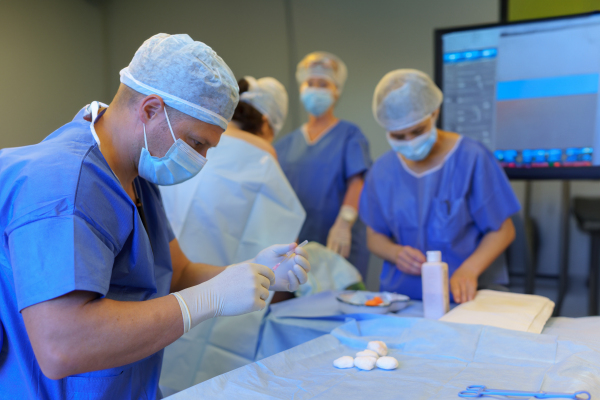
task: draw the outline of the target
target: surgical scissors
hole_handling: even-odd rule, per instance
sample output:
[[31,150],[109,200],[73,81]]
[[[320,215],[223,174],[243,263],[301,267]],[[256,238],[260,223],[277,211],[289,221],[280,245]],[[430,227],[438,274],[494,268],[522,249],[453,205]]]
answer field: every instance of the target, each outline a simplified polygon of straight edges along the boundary
[[[482,385],[470,385],[466,390],[459,392],[458,396],[464,398],[490,396],[509,396],[532,397],[536,399],[548,399],[557,398],[583,400],[590,400],[591,396],[587,391],[579,391],[571,394],[567,393],[543,392],[544,391],[534,392],[519,391],[495,389],[488,389]],[[581,396],[579,395],[588,397],[578,397]]]

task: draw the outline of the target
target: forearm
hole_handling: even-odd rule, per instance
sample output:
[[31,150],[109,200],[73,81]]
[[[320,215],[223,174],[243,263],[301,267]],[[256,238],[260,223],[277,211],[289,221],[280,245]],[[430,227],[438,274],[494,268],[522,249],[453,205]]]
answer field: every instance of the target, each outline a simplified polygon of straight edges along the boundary
[[146,301],[134,302],[116,301],[105,298],[93,299],[98,295],[88,292],[74,292],[59,298],[33,306],[22,311],[28,333],[37,359],[43,371],[48,377],[55,379],[91,371],[114,368],[140,360],[153,354],[173,342],[183,334],[183,320],[180,308],[174,296],[168,296]]
[[367,244],[368,248],[372,253],[381,258],[385,260],[395,264],[398,251],[399,245],[393,242],[390,238],[386,236],[376,232],[371,228],[367,226]]
[[176,238],[169,243],[173,273],[170,291],[175,292],[203,283],[213,278],[224,270],[224,267],[219,267],[201,263],[193,263],[187,258],[181,249]]
[[511,219],[509,217],[501,226],[499,230],[490,232],[485,235],[476,249],[463,263],[460,268],[465,269],[470,271],[478,276],[482,273],[502,254],[515,238],[515,229]]
[[359,205],[360,197],[364,184],[364,179],[362,173],[357,175],[353,176],[349,179],[348,186],[343,202],[343,205],[350,206],[357,210]]
[[171,285],[171,292],[179,291],[205,282],[213,278],[223,271],[226,267],[219,267],[201,263],[195,263],[189,262],[178,275],[177,280],[173,279]]

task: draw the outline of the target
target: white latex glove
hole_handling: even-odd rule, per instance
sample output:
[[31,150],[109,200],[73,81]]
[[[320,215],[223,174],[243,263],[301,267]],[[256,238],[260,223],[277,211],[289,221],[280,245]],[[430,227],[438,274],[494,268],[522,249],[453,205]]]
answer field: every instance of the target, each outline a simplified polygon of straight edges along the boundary
[[219,316],[235,316],[263,309],[266,305],[265,301],[269,295],[269,288],[275,281],[275,275],[273,271],[264,265],[249,263],[242,263],[227,267],[219,274],[208,281],[172,294],[176,297],[180,305],[184,321],[184,334],[204,320]]
[[[276,291],[286,291],[293,292],[297,290],[300,285],[306,283],[308,279],[308,273],[311,268],[307,254],[302,248],[298,248],[296,243],[282,245],[274,245],[267,248],[260,252],[251,262],[264,265],[272,269],[279,263],[281,263],[274,272],[275,274],[275,282],[270,289]],[[290,251],[295,251],[297,254],[286,259],[285,256]]]
[[351,232],[352,224],[338,217],[329,232],[327,240],[327,248],[340,255],[346,259],[350,255],[352,235]]

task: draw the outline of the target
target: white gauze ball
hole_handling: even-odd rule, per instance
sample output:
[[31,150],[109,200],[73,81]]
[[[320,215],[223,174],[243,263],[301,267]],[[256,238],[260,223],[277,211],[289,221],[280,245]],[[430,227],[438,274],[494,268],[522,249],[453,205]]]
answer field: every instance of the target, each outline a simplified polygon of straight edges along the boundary
[[352,357],[348,356],[344,356],[334,360],[333,365],[334,367],[342,369],[351,368],[354,366],[354,360]]
[[387,355],[388,351],[387,347],[385,343],[381,341],[372,341],[368,343],[367,348],[369,350],[375,351],[377,353],[382,357]]
[[372,357],[379,358],[379,354],[376,352],[372,350],[366,350],[356,353],[356,357]]
[[354,366],[362,370],[371,370],[375,367],[377,360],[375,357],[358,357],[354,359]]
[[383,369],[388,370],[392,370],[398,368],[399,364],[397,360],[392,357],[386,356],[384,357],[380,357],[376,362],[377,367]]

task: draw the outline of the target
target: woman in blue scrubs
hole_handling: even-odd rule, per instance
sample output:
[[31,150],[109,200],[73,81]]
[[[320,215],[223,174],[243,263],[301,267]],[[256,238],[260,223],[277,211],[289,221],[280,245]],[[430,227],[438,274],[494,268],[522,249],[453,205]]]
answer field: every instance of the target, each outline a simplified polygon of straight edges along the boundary
[[308,122],[278,141],[275,145],[281,166],[308,215],[299,236],[299,241],[307,240],[319,242],[346,258],[366,277],[369,255],[366,245],[366,227],[357,217],[358,204],[364,181],[363,176],[371,164],[368,142],[358,126],[350,122],[338,119],[334,114],[334,107],[342,91],[347,75],[346,65],[336,56],[325,52],[309,53],[298,65],[296,77],[300,86],[301,100],[309,115]]
[[[426,74],[416,70],[403,69],[390,72],[378,83],[373,100],[373,110],[376,120],[387,132],[387,138],[392,149],[376,161],[367,176],[360,204],[360,217],[368,226],[368,247],[372,252],[385,260],[381,276],[381,290],[403,293],[415,299],[422,299],[421,264],[426,261],[425,252],[431,250],[442,250],[443,260],[449,264],[451,294],[456,302],[461,303],[474,299],[479,277],[514,240],[515,232],[510,216],[519,211],[520,207],[505,174],[490,152],[480,143],[456,133],[443,131],[435,126],[443,96],[439,89]],[[505,270],[495,283],[507,284]]]

